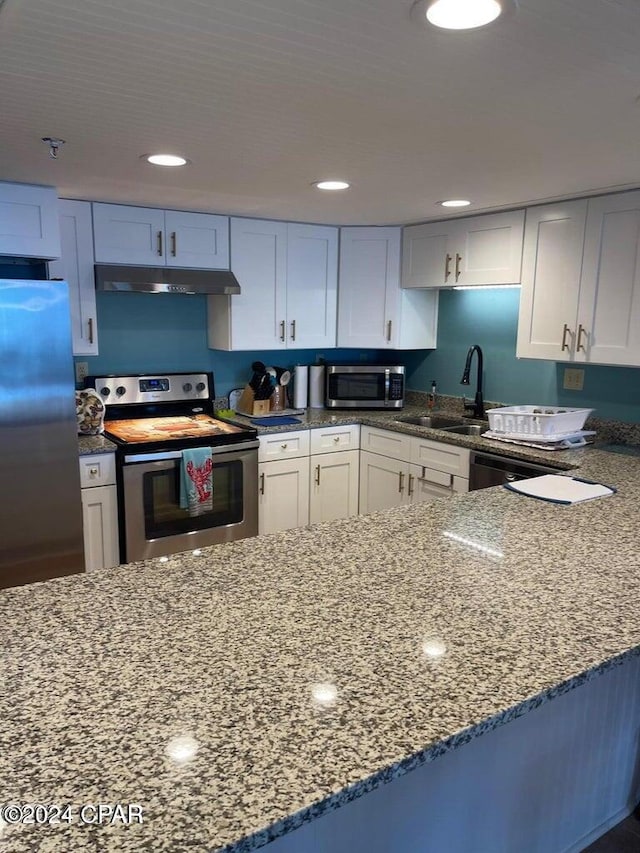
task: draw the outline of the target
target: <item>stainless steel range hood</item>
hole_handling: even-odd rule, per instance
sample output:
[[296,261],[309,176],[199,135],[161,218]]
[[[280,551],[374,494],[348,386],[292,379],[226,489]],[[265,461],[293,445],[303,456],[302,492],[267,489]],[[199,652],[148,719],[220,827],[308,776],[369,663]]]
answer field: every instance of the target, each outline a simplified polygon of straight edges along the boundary
[[96,264],[95,269],[96,290],[103,291],[156,293],[222,295],[240,294],[241,288],[234,274],[228,270],[209,270],[156,267],[142,267]]

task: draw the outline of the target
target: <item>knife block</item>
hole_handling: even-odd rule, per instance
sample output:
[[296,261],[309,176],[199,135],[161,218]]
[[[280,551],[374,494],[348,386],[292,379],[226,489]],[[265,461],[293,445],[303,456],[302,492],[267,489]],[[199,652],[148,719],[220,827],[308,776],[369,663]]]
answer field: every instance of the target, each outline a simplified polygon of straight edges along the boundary
[[270,409],[270,399],[260,400],[255,400],[254,390],[246,385],[238,402],[236,411],[241,414],[250,415],[248,416],[263,415],[269,413]]

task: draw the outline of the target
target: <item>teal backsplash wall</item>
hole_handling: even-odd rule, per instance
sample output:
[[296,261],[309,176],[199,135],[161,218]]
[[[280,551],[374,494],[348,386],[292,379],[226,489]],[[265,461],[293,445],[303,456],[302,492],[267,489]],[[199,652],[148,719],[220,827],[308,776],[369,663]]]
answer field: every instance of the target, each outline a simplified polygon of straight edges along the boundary
[[515,359],[519,296],[519,289],[487,289],[487,290],[441,291],[439,307],[438,348],[434,352],[414,351],[405,355],[408,387],[418,390],[429,390],[432,379],[436,379],[440,393],[458,396],[472,396],[475,386],[476,364],[475,355],[472,370],[473,383],[468,389],[460,384],[467,351],[472,344],[480,344],[484,355],[484,397],[488,400],[517,404],[543,404],[594,408],[596,416],[636,423],[640,422],[640,369],[594,365],[585,366],[584,389],[580,392],[562,389],[565,367],[572,365],[533,359]]
[[257,360],[289,368],[297,363],[313,364],[319,355],[328,361],[349,362],[369,362],[388,359],[391,354],[375,350],[331,349],[259,351],[253,352],[226,352],[209,349],[207,343],[207,313],[206,296],[196,296],[107,293],[97,293],[97,322],[99,333],[99,356],[78,356],[75,360],[88,362],[90,375],[153,372],[175,372],[197,370],[214,370],[216,395],[224,395],[234,388],[243,387],[251,376],[251,362]]
[[132,372],[214,370],[217,394],[227,394],[232,388],[241,387],[249,380],[251,362],[256,359],[286,367],[301,363],[315,363],[318,356],[337,362],[397,362],[406,364],[408,388],[429,390],[432,378],[436,379],[441,393],[457,396],[473,394],[474,385],[466,389],[459,384],[468,347],[476,342],[482,347],[485,358],[485,399],[518,404],[530,403],[594,408],[598,416],[636,423],[640,422],[640,369],[599,366],[586,366],[583,392],[562,390],[565,363],[515,358],[519,289],[493,289],[473,291],[442,291],[440,295],[438,349],[434,351],[395,352],[379,350],[289,350],[224,353],[207,347],[206,297],[197,296],[97,293],[100,356],[76,358],[88,362],[90,374]]

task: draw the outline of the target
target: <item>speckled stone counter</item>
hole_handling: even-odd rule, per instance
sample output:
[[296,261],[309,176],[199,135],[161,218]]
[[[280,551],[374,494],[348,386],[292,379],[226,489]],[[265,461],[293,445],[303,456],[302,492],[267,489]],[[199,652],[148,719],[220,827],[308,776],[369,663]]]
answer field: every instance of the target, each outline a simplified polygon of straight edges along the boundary
[[102,435],[90,436],[82,436],[78,435],[79,456],[84,456],[102,453],[115,452],[117,445]]
[[593,449],[578,451],[581,475],[617,486],[615,496],[572,506],[553,505],[496,488],[210,548],[201,551],[0,592],[0,781],[0,801],[52,803],[135,803],[144,806],[144,824],[127,826],[4,826],[0,835],[0,851],[124,853],[194,851],[248,851],[566,691],[639,651],[640,461]]

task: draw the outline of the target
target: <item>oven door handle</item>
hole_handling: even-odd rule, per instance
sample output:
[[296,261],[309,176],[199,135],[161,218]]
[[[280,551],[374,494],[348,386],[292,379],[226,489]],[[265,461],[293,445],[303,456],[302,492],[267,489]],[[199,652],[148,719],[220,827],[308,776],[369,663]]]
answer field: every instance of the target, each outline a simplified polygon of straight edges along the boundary
[[[149,462],[182,459],[182,451],[161,451],[159,452],[154,452],[126,455],[124,457],[124,463],[130,463]],[[212,455],[227,455],[249,450],[255,449],[259,447],[259,441],[255,440],[228,445],[210,447]]]

